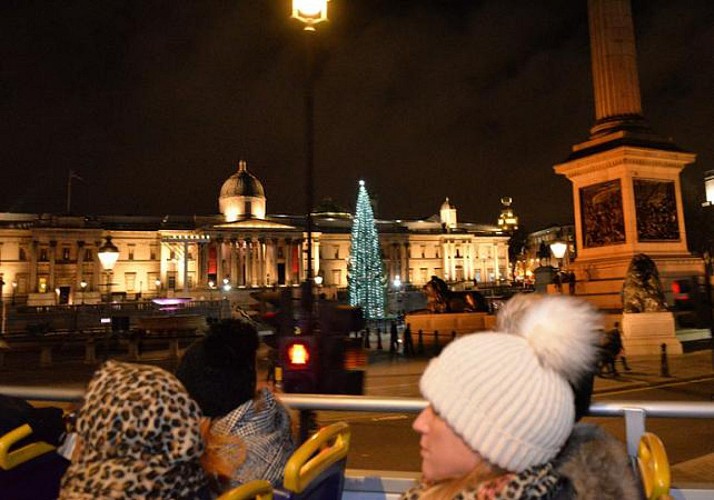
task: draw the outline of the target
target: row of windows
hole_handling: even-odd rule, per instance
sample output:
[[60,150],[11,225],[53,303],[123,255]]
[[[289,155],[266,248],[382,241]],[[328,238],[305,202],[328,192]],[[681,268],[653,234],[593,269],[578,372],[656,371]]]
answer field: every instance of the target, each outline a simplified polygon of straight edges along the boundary
[[[72,257],[71,248],[67,247],[62,247],[60,251],[59,261],[70,261]],[[39,249],[38,261],[43,262],[49,261],[50,249],[45,247]],[[19,248],[18,259],[20,261],[28,261],[28,249],[21,247]],[[135,260],[135,249],[133,245],[129,245],[127,251],[126,260]],[[88,262],[93,260],[94,252],[92,249],[84,249],[84,261]],[[158,248],[152,246],[150,249],[150,260],[158,260]],[[170,255],[170,259],[176,259],[176,252],[171,250]],[[193,256],[190,252],[188,255],[189,260],[193,260]]]

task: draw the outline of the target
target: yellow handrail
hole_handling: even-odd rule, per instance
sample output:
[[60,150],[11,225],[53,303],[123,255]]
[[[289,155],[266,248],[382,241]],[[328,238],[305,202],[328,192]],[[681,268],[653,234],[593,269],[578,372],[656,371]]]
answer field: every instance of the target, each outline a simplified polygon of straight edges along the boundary
[[[346,457],[348,453],[351,433],[349,425],[344,422],[337,422],[321,429],[307,440],[295,451],[286,464],[284,474],[284,480],[283,484],[286,489],[295,493],[300,493],[320,474],[333,464]],[[315,454],[320,449],[319,453]]]
[[653,433],[647,432],[642,435],[638,449],[638,464],[646,499],[649,500],[664,500],[670,498],[669,493],[671,482],[671,473],[668,459],[664,445],[658,436]]
[[32,434],[32,429],[28,423],[23,425],[11,431],[0,437],[0,469],[9,470],[40,455],[44,454],[56,448],[44,442],[37,442],[26,445],[14,451],[10,452],[10,448],[16,443],[22,439]]
[[273,500],[273,489],[271,483],[265,480],[254,480],[232,489],[218,497],[218,500],[245,500],[254,498],[257,500]]

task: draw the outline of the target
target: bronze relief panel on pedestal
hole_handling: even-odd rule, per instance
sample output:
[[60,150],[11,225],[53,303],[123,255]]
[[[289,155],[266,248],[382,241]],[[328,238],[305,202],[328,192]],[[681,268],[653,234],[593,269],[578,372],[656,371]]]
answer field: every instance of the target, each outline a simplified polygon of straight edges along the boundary
[[680,239],[674,181],[667,181],[640,179],[633,179],[635,202],[638,240],[647,242],[658,241],[679,241]]
[[592,248],[624,243],[626,242],[621,183],[619,179],[587,186],[580,189],[581,215],[582,220],[583,244],[585,248]]

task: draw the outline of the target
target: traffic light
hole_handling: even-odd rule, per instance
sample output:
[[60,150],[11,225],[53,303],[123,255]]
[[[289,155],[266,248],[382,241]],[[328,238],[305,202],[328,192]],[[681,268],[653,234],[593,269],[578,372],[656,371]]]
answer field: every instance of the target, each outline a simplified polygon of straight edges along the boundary
[[280,336],[279,341],[279,363],[282,368],[283,384],[283,390],[287,393],[319,393],[319,381],[318,377],[319,365],[319,356],[315,337],[310,335],[292,335],[290,336]]

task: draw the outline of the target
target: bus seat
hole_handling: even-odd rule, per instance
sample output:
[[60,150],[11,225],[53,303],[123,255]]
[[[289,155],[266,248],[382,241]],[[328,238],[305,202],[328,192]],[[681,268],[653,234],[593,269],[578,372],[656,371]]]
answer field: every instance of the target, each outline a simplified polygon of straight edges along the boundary
[[254,480],[234,488],[218,497],[218,500],[246,500],[250,499],[263,500],[273,500],[273,489],[270,482],[265,480]]
[[43,441],[31,443],[20,447],[16,450],[10,451],[11,447],[33,433],[31,425],[23,424],[0,437],[0,498],[11,498],[15,500],[52,500],[58,498],[61,478],[70,462],[54,451],[54,447]]
[[671,498],[669,494],[671,483],[671,474],[670,467],[664,445],[658,436],[650,432],[645,432],[639,441],[637,460],[639,472],[642,482],[645,498],[648,500],[666,500]]
[[18,442],[32,433],[32,429],[29,424],[25,424],[16,428],[0,437],[0,467],[4,470],[9,470],[48,452],[55,450],[56,448],[44,442],[37,442],[28,444],[14,451],[10,451],[11,447]]
[[337,422],[321,429],[307,440],[295,451],[286,464],[284,474],[283,489],[275,491],[275,498],[304,499],[339,500],[342,495],[347,454],[348,454],[351,434],[349,425],[344,422]]

